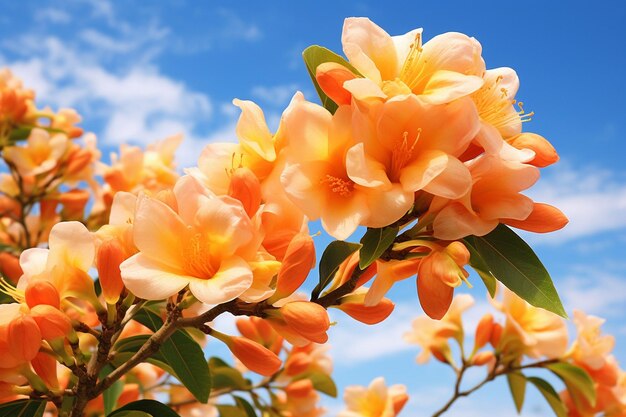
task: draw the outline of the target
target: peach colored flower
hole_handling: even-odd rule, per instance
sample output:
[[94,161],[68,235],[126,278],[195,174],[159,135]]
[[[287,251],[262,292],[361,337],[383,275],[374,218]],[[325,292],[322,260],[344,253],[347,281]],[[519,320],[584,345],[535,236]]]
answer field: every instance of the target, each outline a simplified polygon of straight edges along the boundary
[[433,354],[439,361],[452,362],[451,355],[448,339],[453,338],[462,343],[464,332],[461,317],[464,311],[471,307],[474,303],[473,297],[468,294],[455,296],[446,314],[439,320],[435,320],[427,316],[420,316],[415,319],[412,324],[412,331],[405,333],[404,338],[408,343],[417,344],[423,349],[417,358],[417,362],[421,364],[427,362]]
[[597,370],[605,366],[607,359],[615,344],[615,338],[611,335],[603,335],[600,328],[604,324],[605,320],[595,316],[587,315],[583,312],[579,310],[574,310],[574,315],[573,320],[577,330],[577,337],[568,356],[571,356],[577,363],[586,365],[585,367]]
[[95,249],[94,238],[82,223],[71,221],[58,223],[52,227],[48,241],[50,249],[34,248],[25,250],[20,257],[20,264],[24,273],[18,283],[18,289],[25,290],[29,284],[41,280],[50,282],[57,290],[62,300],[72,298],[85,300],[89,302],[97,309],[102,308],[96,297],[92,278],[87,273],[94,263]]
[[333,115],[320,106],[306,101],[302,101],[295,104],[284,120],[289,145],[286,150],[287,154],[287,164],[281,176],[281,181],[289,198],[312,220],[320,218],[323,227],[329,234],[338,239],[344,239],[351,235],[359,225],[379,227],[392,223],[410,209],[412,194],[403,192],[398,185],[386,184],[385,188],[358,184],[349,176],[349,167],[350,159],[346,160],[346,153],[355,143],[352,130],[352,108],[343,106]]
[[[174,208],[156,198],[143,195],[138,199],[133,226],[134,242],[139,251],[120,265],[123,281],[127,288],[141,298],[158,300],[166,298],[189,286],[190,291],[201,301],[210,304],[219,304],[237,298],[253,287],[255,269],[263,281],[276,273],[281,264],[262,254],[254,227],[239,201],[225,196],[217,197],[192,177],[186,175],[178,181],[174,189]],[[258,295],[259,288],[252,288],[254,298],[271,295],[270,289]]]
[[56,168],[67,152],[69,146],[68,137],[64,134],[58,134],[50,135],[46,130],[38,128],[34,128],[31,132],[26,142],[25,146],[11,146],[4,149],[4,157],[14,165],[22,177],[32,176],[49,173]]
[[501,286],[502,296],[502,301],[491,301],[495,306],[507,316],[503,331],[496,349],[502,353],[505,361],[517,359],[524,355],[534,358],[542,357],[553,358],[562,358],[566,351],[568,342],[568,333],[564,320],[555,314],[543,309],[537,308],[532,306],[505,287]]
[[[468,98],[460,99],[446,105],[433,105],[422,102],[413,95],[396,97],[387,101],[374,112],[365,113],[356,109],[353,119],[353,135],[360,140],[348,150],[346,157],[347,174],[354,183],[364,187],[382,189],[384,193],[384,203],[393,220],[399,219],[413,202],[414,192],[422,190],[443,198],[458,198],[466,194],[471,188],[472,180],[469,169],[457,158],[466,150],[479,128],[479,121],[472,101]],[[371,227],[385,226],[385,218]]]
[[357,78],[343,82],[343,87],[358,100],[384,99],[398,95],[414,94],[419,95],[421,100],[436,104],[447,103],[472,93],[482,86],[483,81],[481,77],[485,67],[481,55],[481,45],[474,39],[462,34],[452,32],[439,35],[422,45],[422,29],[416,29],[404,35],[392,37],[381,28],[367,18],[347,18],[344,23],[342,38],[343,50],[349,61],[365,78]]
[[482,236],[490,232],[500,223],[510,219],[522,222],[530,216],[535,207],[534,202],[529,198],[519,193],[534,184],[539,177],[539,172],[536,167],[518,162],[504,160],[492,155],[484,155],[467,163],[472,177],[472,187],[466,194],[457,199],[449,200],[437,197],[431,202],[430,212],[436,216],[433,222],[434,236],[439,239],[448,240],[455,240],[470,235]]
[[394,417],[398,415],[408,400],[408,396],[404,385],[394,385],[387,388],[384,378],[380,377],[373,380],[368,387],[358,386],[350,386],[345,389],[344,394],[344,400],[347,408],[339,413],[337,417]]

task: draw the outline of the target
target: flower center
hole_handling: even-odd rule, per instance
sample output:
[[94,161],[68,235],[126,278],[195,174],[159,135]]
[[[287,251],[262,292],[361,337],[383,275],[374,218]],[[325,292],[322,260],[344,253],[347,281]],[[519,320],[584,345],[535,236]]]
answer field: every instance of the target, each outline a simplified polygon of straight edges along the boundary
[[208,279],[214,276],[218,268],[214,265],[213,258],[210,248],[210,242],[208,238],[200,233],[195,233],[187,239],[186,243],[183,247],[183,268],[186,274],[199,278]]
[[[531,120],[535,112],[526,113],[523,107],[523,102],[517,102],[514,98],[509,95],[509,91],[504,87],[500,86],[503,76],[498,76],[495,81],[485,86],[472,95],[474,101],[482,120],[500,130],[506,126],[519,122],[527,122]],[[516,104],[519,110],[514,109]]]
[[342,197],[349,197],[352,193],[354,188],[354,184],[352,181],[334,176],[327,173],[320,181],[321,184],[327,186],[330,191]]
[[391,161],[390,179],[396,183],[399,179],[401,171],[413,157],[414,151],[422,132],[422,128],[418,128],[415,137],[411,138],[409,136],[409,132],[404,132],[401,140],[398,141],[392,152]]

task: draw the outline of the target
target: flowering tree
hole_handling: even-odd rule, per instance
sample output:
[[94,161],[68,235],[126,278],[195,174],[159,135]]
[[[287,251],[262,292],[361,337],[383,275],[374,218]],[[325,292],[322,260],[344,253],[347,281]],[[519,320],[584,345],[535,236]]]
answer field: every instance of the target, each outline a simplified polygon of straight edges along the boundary
[[[217,416],[323,416],[319,393],[337,396],[326,346],[331,306],[366,324],[376,324],[390,316],[395,304],[385,296],[395,282],[416,276],[418,299],[428,317],[418,318],[407,339],[422,346],[421,361],[431,356],[452,367],[457,377],[453,396],[436,415],[441,415],[459,398],[506,374],[516,406],[521,410],[527,380],[539,389],[558,416],[625,415],[624,375],[610,354],[613,344],[609,336],[598,337],[601,320],[575,313],[580,335],[568,353],[563,308],[547,271],[528,245],[510,227],[542,233],[561,229],[568,221],[558,209],[520,194],[539,179],[539,169],[559,160],[548,140],[521,129],[531,116],[515,98],[519,81],[511,68],[486,69],[478,41],[459,33],[445,33],[423,43],[421,28],[393,38],[367,18],[350,18],[345,21],[342,39],[346,59],[318,45],[305,49],[303,57],[323,105],[317,105],[296,92],[274,133],[267,127],[262,110],[252,101],[233,100],[242,111],[236,129],[238,143],[207,143],[194,167],[176,171],[173,156],[182,138],[169,137],[145,149],[124,145],[108,165],[101,162],[94,136],[75,126],[81,120],[74,110],[37,109],[34,94],[6,69],[0,73],[0,150],[6,168],[0,179],[0,264],[2,300],[0,311],[0,416]],[[468,267],[475,270],[493,299],[500,281],[504,299],[492,303],[507,316],[502,325],[488,315],[479,323],[472,352],[467,354],[460,313],[470,304],[464,295],[453,298],[454,289],[469,279]],[[398,415],[408,399],[405,388],[376,378],[368,387],[348,387],[342,417]],[[316,219],[334,240],[323,251],[318,264],[307,222]],[[560,397],[547,381],[524,373],[534,367],[559,375],[567,389]],[[461,384],[467,368],[487,365],[486,380],[467,390]],[[238,335],[223,334],[211,321],[227,312],[237,317]],[[223,343],[235,356],[235,364],[211,355],[211,347],[203,348],[209,336]],[[320,275],[310,295],[299,291],[316,264]],[[361,225],[366,229],[357,243],[348,241]],[[460,361],[454,361],[451,339],[460,346]]]

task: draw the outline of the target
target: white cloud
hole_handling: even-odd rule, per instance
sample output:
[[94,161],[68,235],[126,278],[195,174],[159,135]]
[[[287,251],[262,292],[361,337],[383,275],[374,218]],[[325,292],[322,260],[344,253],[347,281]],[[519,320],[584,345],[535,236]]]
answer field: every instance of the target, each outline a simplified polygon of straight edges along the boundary
[[554,168],[553,175],[541,179],[535,187],[527,193],[536,201],[546,202],[559,208],[570,218],[570,223],[562,230],[546,235],[529,238],[534,243],[560,243],[582,237],[626,228],[626,184],[618,173],[587,167],[578,167],[574,169],[565,162]]
[[50,7],[48,8],[41,8],[37,9],[34,16],[36,21],[41,22],[50,22],[56,24],[65,24],[71,22],[72,18],[66,11],[56,8]]
[[287,84],[285,85],[280,85],[268,87],[269,86],[257,86],[252,89],[251,93],[254,98],[264,101],[266,103],[279,107],[283,107],[287,105],[298,89],[298,84]]
[[[373,326],[368,326],[354,320],[343,314],[338,313],[333,317],[339,323],[329,331],[329,341],[332,346],[331,354],[337,363],[348,364],[356,364],[383,357],[396,353],[409,350],[417,350],[416,346],[410,345],[403,340],[403,335],[410,330],[411,322],[419,313],[418,307],[414,304],[404,304],[398,303],[392,315],[383,322]],[[353,348],[358,345],[358,349]]]
[[582,310],[589,314],[604,316],[623,317],[626,313],[626,289],[623,278],[605,271],[593,268],[584,267],[575,269],[574,274],[570,275],[559,281],[559,292],[562,297],[567,311],[571,312],[574,308]]

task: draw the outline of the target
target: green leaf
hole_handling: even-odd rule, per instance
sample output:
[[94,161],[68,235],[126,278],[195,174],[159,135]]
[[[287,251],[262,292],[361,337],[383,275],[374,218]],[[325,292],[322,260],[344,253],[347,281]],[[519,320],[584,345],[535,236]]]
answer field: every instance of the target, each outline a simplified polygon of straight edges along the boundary
[[474,236],[469,236],[463,239],[465,245],[470,253],[470,265],[477,273],[483,282],[489,293],[492,299],[495,296],[497,285],[497,280],[490,271],[484,260],[475,247]]
[[[104,408],[105,415],[107,415],[116,408],[118,400],[123,390],[124,382],[120,380],[119,379],[103,392],[103,396]],[[107,364],[100,373],[99,377],[100,379],[105,378],[108,374],[114,370],[114,368],[111,364]]]
[[[167,365],[171,367],[176,377],[194,396],[200,403],[206,403],[209,397],[211,386],[211,379],[208,364],[204,356],[203,350],[196,341],[183,330],[177,330],[168,339],[164,341],[159,351]],[[158,330],[164,324],[159,316],[153,312],[147,309],[143,309],[135,315],[134,319],[154,331]]]
[[350,64],[342,57],[324,47],[317,45],[312,45],[305,49],[302,55],[308,72],[320,98],[322,104],[330,113],[334,114],[338,107],[323,91],[317,82],[316,77],[316,70],[319,65],[326,62],[336,62],[346,67],[356,75],[361,77],[361,74]]
[[525,397],[526,385],[526,377],[522,373],[518,372],[515,372],[507,374],[507,379],[510,391],[516,407],[518,414],[521,414],[524,402]]
[[314,389],[325,394],[335,398],[337,397],[337,388],[335,383],[332,378],[328,375],[321,372],[308,372],[306,373],[300,374],[294,377],[294,381],[308,379],[312,382]]
[[[119,340],[114,347],[115,355],[111,362],[113,366],[118,367],[125,362],[129,360],[150,337],[150,335],[137,335]],[[168,373],[176,376],[175,372],[167,363],[165,359],[160,352],[156,352],[151,357],[147,359],[147,362],[159,367]]]
[[118,412],[142,412],[154,417],[180,417],[179,414],[167,406],[158,401],[146,399],[137,401],[125,405],[108,416],[111,417],[119,417]]
[[2,404],[0,406],[0,417],[41,417],[45,411],[46,403],[45,401],[37,400],[28,400],[24,399]]
[[212,388],[215,389],[229,388],[242,389],[247,389],[250,385],[248,382],[238,370],[230,366],[218,358],[212,357],[209,361],[209,365],[212,381]]
[[528,377],[527,380],[533,384],[541,393],[544,397],[554,412],[557,417],[567,417],[567,411],[563,403],[558,394],[550,384],[546,381],[540,378],[536,377]]
[[241,397],[234,395],[233,396],[233,397],[238,407],[246,413],[244,414],[248,417],[257,417],[257,416],[254,409],[250,403],[248,401]]
[[12,130],[10,134],[9,138],[11,142],[16,142],[18,141],[27,139],[29,137],[33,127],[31,126],[25,126],[21,127],[18,127]]
[[322,291],[330,282],[339,268],[340,264],[352,254],[361,248],[362,245],[343,241],[333,241],[326,248],[321,258],[319,265],[319,271],[320,279],[318,284],[314,289],[312,293],[312,299],[317,299]]
[[237,406],[219,404],[221,405],[217,405],[220,417],[248,417],[247,413],[239,407]]
[[387,227],[383,228],[368,228],[361,240],[362,247],[360,250],[359,269],[363,270],[369,266],[384,253],[394,241],[399,230],[399,227]]
[[563,380],[575,404],[580,408],[582,408],[580,403],[582,397],[586,402],[592,406],[595,406],[596,396],[595,386],[593,380],[585,370],[577,366],[568,363],[560,362],[548,365],[547,366],[553,373]]
[[149,413],[142,411],[133,410],[119,411],[119,410],[111,414],[107,417],[157,417],[157,415],[153,415]]
[[531,248],[518,235],[505,225],[501,224],[490,233],[481,237],[473,236],[476,250],[480,254],[491,274],[516,294],[534,306],[546,309],[563,317],[567,316],[548,272]]

